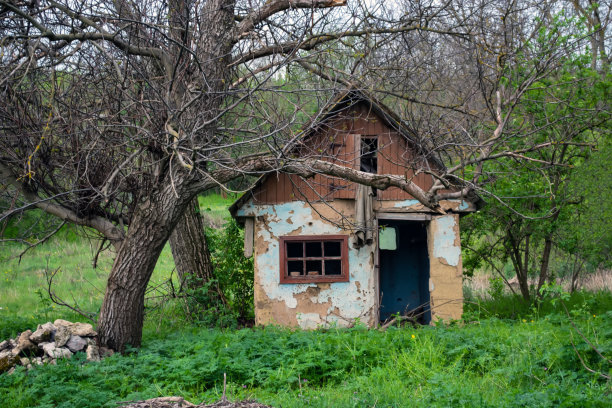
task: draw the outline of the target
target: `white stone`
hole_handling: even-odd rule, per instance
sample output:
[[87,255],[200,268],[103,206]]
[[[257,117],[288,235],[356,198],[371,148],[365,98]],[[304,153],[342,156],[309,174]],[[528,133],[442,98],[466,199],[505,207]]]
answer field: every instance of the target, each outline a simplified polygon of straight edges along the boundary
[[57,347],[61,347],[65,345],[68,341],[70,338],[72,333],[71,332],[68,326],[57,326],[57,330],[55,333],[55,346]]
[[53,334],[56,330],[56,327],[50,322],[38,326],[36,331],[30,335],[30,341],[37,343],[46,342],[50,340]]
[[57,319],[54,323],[55,326],[60,327],[60,326],[67,327],[72,335],[82,336],[80,337],[96,336],[97,333],[93,330],[93,326],[91,324],[78,322],[74,323],[61,319]]
[[87,360],[90,361],[100,361],[100,357],[99,350],[98,346],[94,344],[89,344],[86,350]]
[[65,345],[71,352],[75,353],[75,352],[83,350],[87,345],[87,341],[81,337],[80,336],[72,335],[69,339]]

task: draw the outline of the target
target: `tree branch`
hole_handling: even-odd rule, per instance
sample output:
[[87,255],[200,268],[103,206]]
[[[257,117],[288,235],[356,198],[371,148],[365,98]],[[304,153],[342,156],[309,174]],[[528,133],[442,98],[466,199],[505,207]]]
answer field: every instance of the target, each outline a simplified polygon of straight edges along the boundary
[[91,227],[99,232],[116,246],[120,245],[125,237],[125,232],[106,219],[100,216],[82,217],[75,212],[67,208],[60,205],[51,203],[41,198],[24,183],[20,182],[10,169],[2,163],[0,163],[0,180],[11,184],[18,189],[25,198],[33,205],[42,210],[63,220],[79,225]]
[[273,0],[267,2],[260,8],[252,12],[242,19],[236,29],[236,33],[234,37],[234,41],[238,41],[255,28],[255,26],[275,14],[288,9],[309,8],[309,9],[337,7],[346,5],[347,0]]

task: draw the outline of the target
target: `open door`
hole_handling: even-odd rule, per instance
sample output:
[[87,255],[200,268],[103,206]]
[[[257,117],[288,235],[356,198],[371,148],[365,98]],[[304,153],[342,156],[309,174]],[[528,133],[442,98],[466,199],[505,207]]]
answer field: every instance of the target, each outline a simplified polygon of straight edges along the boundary
[[389,237],[393,237],[393,231],[385,236],[382,243],[379,238],[379,248],[380,280],[379,288],[380,310],[380,320],[384,321],[394,314],[413,315],[418,322],[428,325],[431,319],[430,306],[429,279],[429,263],[427,243],[427,222],[418,221],[379,220],[380,229],[394,229],[395,235],[395,250],[389,243]]

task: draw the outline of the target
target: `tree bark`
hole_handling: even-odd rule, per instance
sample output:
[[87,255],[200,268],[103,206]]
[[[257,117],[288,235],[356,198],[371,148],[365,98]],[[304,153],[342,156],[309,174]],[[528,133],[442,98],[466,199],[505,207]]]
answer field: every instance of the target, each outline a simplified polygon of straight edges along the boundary
[[552,249],[552,234],[548,234],[545,238],[545,243],[543,252],[542,257],[541,265],[536,294],[539,299],[541,297],[540,290],[543,285],[548,277],[548,273],[549,265]]
[[200,215],[198,201],[196,196],[188,205],[184,214],[180,219],[170,237],[170,245],[175,264],[178,277],[181,284],[181,289],[196,289],[201,287],[212,279],[213,273],[209,249],[207,245],[206,237],[204,231],[204,226]]
[[126,237],[118,250],[108,281],[98,321],[98,330],[100,343],[122,353],[126,346],[139,347],[141,343],[144,317],[144,299],[147,286],[162,249],[167,241],[186,208],[194,196],[185,186],[188,182],[179,183],[180,176],[176,174],[174,176],[176,191],[166,182],[160,191],[154,192],[145,200],[139,204],[135,212]]

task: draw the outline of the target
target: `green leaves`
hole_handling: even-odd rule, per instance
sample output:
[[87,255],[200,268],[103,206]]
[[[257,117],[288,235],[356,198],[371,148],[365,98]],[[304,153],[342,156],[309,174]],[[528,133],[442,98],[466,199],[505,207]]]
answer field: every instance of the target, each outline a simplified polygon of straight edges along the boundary
[[[405,406],[408,400],[412,406],[434,407],[463,406],[513,407],[518,406],[558,406],[564,401],[575,401],[566,406],[605,406],[607,384],[583,369],[570,343],[569,325],[554,316],[545,318],[514,321],[490,319],[458,327],[391,328],[386,331],[355,329],[332,329],[317,331],[282,329],[273,327],[237,330],[202,329],[194,326],[159,340],[145,340],[143,349],[129,355],[115,355],[98,363],[86,363],[81,356],[26,372],[20,369],[12,376],[0,375],[0,399],[7,408],[34,407],[115,407],[117,402],[176,395],[193,402],[220,400],[224,372],[228,380],[228,396],[230,400],[251,398],[275,406],[292,407],[315,406],[328,407]],[[612,352],[612,315],[594,317],[585,310],[574,317],[577,326],[591,337],[603,354]],[[574,342],[589,366],[599,370],[601,363],[597,356],[574,337]]]

